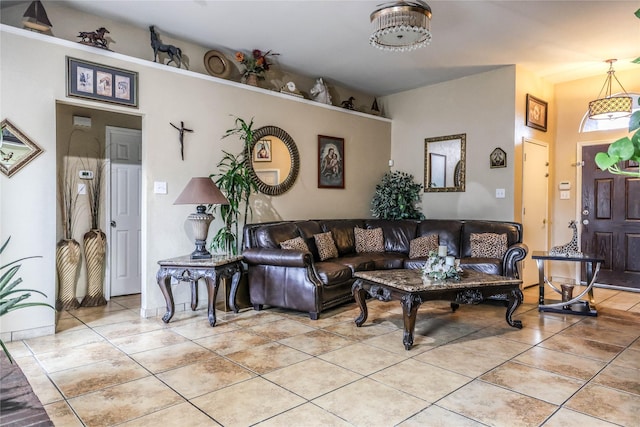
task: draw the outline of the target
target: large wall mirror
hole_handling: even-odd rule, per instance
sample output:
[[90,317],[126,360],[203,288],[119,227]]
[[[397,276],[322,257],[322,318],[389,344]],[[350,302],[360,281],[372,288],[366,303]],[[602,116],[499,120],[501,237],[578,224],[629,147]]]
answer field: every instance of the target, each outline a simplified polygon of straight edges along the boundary
[[466,134],[457,134],[431,138],[425,138],[425,157],[424,192],[465,192],[466,162]]
[[290,189],[298,176],[300,163],[296,144],[289,134],[281,128],[273,126],[265,126],[254,131],[254,136],[249,148],[250,152],[246,156],[251,177],[261,193],[269,195],[281,195]]

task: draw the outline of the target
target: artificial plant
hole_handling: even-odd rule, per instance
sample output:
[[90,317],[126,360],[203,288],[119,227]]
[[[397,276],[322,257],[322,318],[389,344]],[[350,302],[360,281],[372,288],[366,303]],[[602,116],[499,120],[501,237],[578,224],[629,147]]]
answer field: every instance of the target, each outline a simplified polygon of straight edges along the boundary
[[251,212],[249,200],[252,193],[257,191],[257,186],[251,178],[249,167],[251,145],[253,140],[253,117],[248,123],[240,117],[235,117],[235,127],[227,130],[222,138],[236,136],[243,142],[243,148],[237,155],[223,150],[223,157],[217,165],[219,172],[210,175],[229,201],[229,205],[219,205],[220,214],[225,226],[219,230],[213,238],[210,246],[212,250],[222,251],[228,254],[237,255],[239,251],[239,226],[242,212],[245,223]]
[[376,185],[375,192],[372,202],[372,207],[371,211],[374,217],[382,219],[424,219],[424,216],[417,206],[421,200],[421,192],[424,185],[414,182],[414,176],[406,172],[396,171],[385,173],[380,183]]

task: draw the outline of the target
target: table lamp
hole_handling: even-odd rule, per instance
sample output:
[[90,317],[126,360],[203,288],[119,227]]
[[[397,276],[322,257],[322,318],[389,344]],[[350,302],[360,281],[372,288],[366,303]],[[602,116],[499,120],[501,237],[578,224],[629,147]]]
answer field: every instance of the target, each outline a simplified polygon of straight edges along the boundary
[[206,208],[205,204],[218,205],[228,205],[229,203],[226,198],[211,179],[207,177],[197,177],[191,179],[174,203],[175,204],[197,204],[197,212],[189,215],[187,219],[191,222],[195,241],[195,250],[191,255],[191,259],[208,259],[212,258],[211,253],[207,251],[205,244],[208,233],[209,225],[214,219],[213,215],[205,212]]

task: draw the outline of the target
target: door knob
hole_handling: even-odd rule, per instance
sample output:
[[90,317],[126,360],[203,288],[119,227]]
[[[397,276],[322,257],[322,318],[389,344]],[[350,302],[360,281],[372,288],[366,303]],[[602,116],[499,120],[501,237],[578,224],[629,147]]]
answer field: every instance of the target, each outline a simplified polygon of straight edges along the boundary
[[588,209],[584,209],[582,212],[583,215],[585,216],[589,215],[589,211]]
[[114,227],[115,229],[116,225],[116,221],[113,221],[113,219],[110,223],[111,227]]
[[589,220],[588,219],[584,219],[582,222],[582,224],[587,225],[589,224]]

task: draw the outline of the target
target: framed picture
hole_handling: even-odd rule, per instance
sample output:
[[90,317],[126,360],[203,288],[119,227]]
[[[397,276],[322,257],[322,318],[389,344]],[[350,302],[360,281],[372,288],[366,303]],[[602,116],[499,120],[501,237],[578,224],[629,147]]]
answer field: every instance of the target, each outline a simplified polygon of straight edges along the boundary
[[84,98],[138,108],[138,73],[85,61],[78,59],[67,57],[67,96]]
[[495,148],[490,155],[490,168],[504,168],[507,166],[506,157],[506,152],[500,148]]
[[260,139],[255,145],[253,151],[253,162],[272,162],[272,147],[270,139]]
[[7,119],[4,119],[0,124],[1,131],[0,138],[0,171],[10,177],[26,165],[37,156],[42,153],[42,149],[32,141]]
[[526,101],[526,125],[533,128],[546,132],[547,130],[547,109],[548,103],[529,94],[527,94]]
[[319,135],[318,138],[318,188],[345,188],[345,173],[344,150],[344,139],[334,137]]

